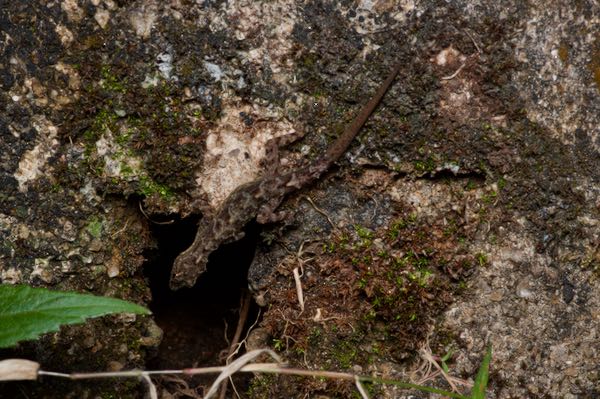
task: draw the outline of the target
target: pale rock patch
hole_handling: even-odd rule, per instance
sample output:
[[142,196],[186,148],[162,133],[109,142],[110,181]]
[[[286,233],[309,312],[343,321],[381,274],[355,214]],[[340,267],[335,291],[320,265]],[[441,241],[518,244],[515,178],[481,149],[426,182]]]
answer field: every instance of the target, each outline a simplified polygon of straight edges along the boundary
[[34,148],[24,153],[19,163],[17,170],[13,176],[18,182],[20,192],[26,192],[28,183],[36,179],[42,174],[48,171],[44,170],[48,159],[54,154],[58,146],[57,134],[58,130],[53,124],[42,115],[38,115],[33,118],[33,126],[38,133],[38,141]]

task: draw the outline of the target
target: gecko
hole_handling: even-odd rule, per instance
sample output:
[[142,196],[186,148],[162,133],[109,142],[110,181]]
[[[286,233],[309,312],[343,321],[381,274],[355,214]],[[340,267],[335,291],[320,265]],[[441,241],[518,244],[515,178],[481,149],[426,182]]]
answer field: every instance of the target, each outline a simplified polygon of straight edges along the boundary
[[369,101],[365,104],[352,122],[347,125],[342,133],[328,148],[325,153],[309,164],[284,173],[272,172],[240,186],[231,193],[212,215],[206,216],[200,221],[193,244],[175,258],[171,273],[170,284],[171,290],[194,286],[197,279],[206,269],[209,255],[222,244],[239,240],[244,234],[242,230],[246,224],[255,218],[259,224],[264,224],[276,220],[274,212],[283,200],[285,196],[317,180],[343,155],[384,96],[400,70],[400,65],[396,65]]

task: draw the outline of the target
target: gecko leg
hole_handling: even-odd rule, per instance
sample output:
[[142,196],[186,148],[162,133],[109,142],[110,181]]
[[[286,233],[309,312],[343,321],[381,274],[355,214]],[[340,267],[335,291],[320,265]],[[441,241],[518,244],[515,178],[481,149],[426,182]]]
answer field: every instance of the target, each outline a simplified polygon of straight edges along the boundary
[[280,159],[279,150],[301,139],[305,135],[295,132],[287,134],[269,139],[265,144],[265,155],[259,164],[270,174],[276,174],[280,166]]
[[286,212],[282,211],[276,212],[277,207],[282,203],[283,197],[278,196],[270,199],[264,204],[259,208],[256,218],[257,222],[261,224],[274,223],[282,220],[290,215],[290,212]]

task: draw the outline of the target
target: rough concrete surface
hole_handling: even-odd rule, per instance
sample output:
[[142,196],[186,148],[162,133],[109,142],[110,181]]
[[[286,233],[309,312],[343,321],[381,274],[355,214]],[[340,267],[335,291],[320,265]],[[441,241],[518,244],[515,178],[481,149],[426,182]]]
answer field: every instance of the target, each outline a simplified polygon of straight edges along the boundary
[[[156,246],[149,227],[152,217],[212,213],[235,188],[277,167],[285,171],[317,157],[371,95],[394,64],[403,64],[399,77],[344,158],[320,182],[289,197],[281,207],[291,216],[262,230],[248,280],[263,316],[248,338],[247,348],[269,346],[296,367],[354,372],[468,392],[487,346],[493,345],[488,398],[591,398],[600,396],[600,36],[600,5],[595,1],[414,1],[394,0],[220,1],[30,0],[0,5],[0,281],[115,296],[146,305],[152,293],[142,272],[144,252]],[[41,362],[43,368],[69,371],[144,368],[161,340],[152,318],[114,316],[67,328],[4,354],[26,356]],[[280,376],[254,376],[240,394],[245,397],[357,397],[356,387],[348,382]],[[48,381],[15,389],[39,397],[142,397],[144,389],[136,382],[59,384]],[[427,394],[374,384],[367,388],[372,397],[425,398]],[[280,166],[263,163],[273,143],[290,141],[298,140],[280,150]],[[162,397],[186,397],[166,382],[158,389]],[[435,367],[448,354],[446,379]],[[300,284],[304,303],[297,298]]]

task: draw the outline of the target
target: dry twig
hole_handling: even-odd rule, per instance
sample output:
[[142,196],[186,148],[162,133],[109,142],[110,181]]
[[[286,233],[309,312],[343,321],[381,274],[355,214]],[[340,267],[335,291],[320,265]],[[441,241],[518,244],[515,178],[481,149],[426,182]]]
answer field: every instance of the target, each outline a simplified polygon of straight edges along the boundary
[[[249,311],[251,300],[251,294],[247,290],[242,297],[239,316],[235,333],[231,343],[229,349],[226,361],[226,364],[229,364],[230,359],[233,354],[237,349],[238,345],[244,326],[246,322]],[[227,389],[227,380],[224,380],[221,387],[219,398],[224,399],[226,395]],[[231,382],[233,387],[233,381],[229,379]]]

